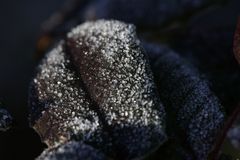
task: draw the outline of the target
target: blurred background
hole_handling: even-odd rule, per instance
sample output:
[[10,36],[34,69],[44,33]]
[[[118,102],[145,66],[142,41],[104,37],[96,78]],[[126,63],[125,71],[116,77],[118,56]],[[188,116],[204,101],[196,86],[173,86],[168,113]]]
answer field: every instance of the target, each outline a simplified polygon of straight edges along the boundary
[[20,0],[22,1],[14,0],[0,0],[0,19],[1,21],[0,30],[0,96],[1,106],[7,109],[11,113],[15,120],[14,127],[10,130],[0,134],[0,159],[33,159],[39,155],[42,151],[44,146],[41,142],[37,134],[33,130],[29,128],[27,117],[27,106],[28,86],[31,79],[36,61],[34,58],[36,42],[40,31],[41,24],[55,11],[62,5],[63,0]]
[[[0,0],[0,19],[1,21],[0,30],[0,98],[1,106],[7,109],[12,115],[15,120],[13,128],[6,132],[0,134],[0,159],[33,159],[39,155],[46,146],[42,144],[38,135],[28,125],[27,107],[28,87],[29,83],[33,75],[34,67],[36,66],[35,49],[41,26],[46,19],[56,11],[62,7],[64,0],[23,0],[19,1],[15,0]],[[240,0],[229,0],[222,3],[205,9],[195,13],[188,21],[188,23],[180,27],[186,33],[186,37],[191,38],[205,30],[209,31],[213,30],[213,34],[217,34],[212,37],[213,41],[209,41],[207,45],[214,45],[214,48],[223,51],[218,45],[221,44],[226,45],[227,50],[231,55],[233,37],[238,16],[240,15]],[[170,38],[175,37],[174,32],[169,33],[167,32],[163,34],[161,41],[162,41],[176,47],[176,50],[183,51],[187,50],[177,46],[178,45]],[[216,26],[224,37],[220,43],[214,43],[216,39],[220,40],[217,31],[213,29]],[[238,151],[235,151],[228,146],[227,152],[239,156]],[[240,93],[229,88],[228,92],[233,94]],[[182,46],[192,44],[187,41],[186,40]],[[233,97],[232,101],[236,101],[240,99]],[[202,41],[205,42],[205,38],[210,39],[207,37],[203,37]],[[194,48],[200,52],[201,48]],[[235,82],[228,84],[229,85],[234,84]],[[217,50],[213,50],[213,52],[217,52]],[[155,39],[151,37],[148,39]],[[220,3],[220,1],[214,3]],[[234,88],[238,89],[239,87]]]

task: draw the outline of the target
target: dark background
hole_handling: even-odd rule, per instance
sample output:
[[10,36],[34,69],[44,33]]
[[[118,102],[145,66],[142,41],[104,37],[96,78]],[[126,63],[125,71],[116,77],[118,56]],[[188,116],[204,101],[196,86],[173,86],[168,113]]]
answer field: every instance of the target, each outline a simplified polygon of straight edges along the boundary
[[[36,59],[34,59],[36,42],[40,32],[41,24],[55,11],[62,7],[64,0],[1,0],[0,3],[0,66],[0,105],[5,108],[11,113],[15,120],[14,127],[8,131],[0,134],[0,160],[4,159],[33,159],[39,155],[46,146],[42,144],[38,135],[30,128],[28,123],[27,108],[28,86],[33,74],[34,68],[36,65]],[[218,7],[214,7],[199,14],[192,19],[188,25],[189,26],[200,26],[198,27],[194,27],[200,30],[206,30],[216,25],[223,28],[227,28],[227,32],[223,31],[222,33],[227,33],[227,43],[232,43],[232,39],[235,29],[237,17],[240,15],[240,0],[231,0],[224,6]],[[218,48],[217,44],[214,48]],[[230,46],[228,49],[231,50]]]
[[37,134],[31,129],[29,127],[27,119],[27,107],[28,85],[32,75],[36,61],[34,57],[36,40],[39,34],[41,25],[52,13],[61,7],[63,0],[0,0],[0,23],[1,21],[0,30],[0,98],[1,106],[7,109],[11,113],[15,120],[14,128],[4,133],[0,133],[0,160],[7,159],[33,159],[41,153],[44,146],[41,142]]

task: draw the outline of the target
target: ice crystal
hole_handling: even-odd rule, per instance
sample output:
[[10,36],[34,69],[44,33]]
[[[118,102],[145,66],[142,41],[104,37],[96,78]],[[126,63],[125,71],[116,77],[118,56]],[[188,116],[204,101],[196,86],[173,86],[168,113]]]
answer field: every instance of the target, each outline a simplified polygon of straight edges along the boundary
[[104,135],[103,126],[97,114],[94,110],[94,106],[91,101],[85,93],[81,79],[72,66],[68,55],[66,54],[65,49],[64,42],[60,42],[55,48],[48,53],[37,68],[36,75],[31,84],[30,91],[30,96],[29,100],[30,104],[30,118],[32,126],[39,134],[44,142],[49,146],[53,146],[70,140],[73,138],[82,140],[89,143],[102,144]]
[[210,90],[208,82],[204,79],[192,65],[187,62],[177,54],[169,49],[160,46],[147,44],[145,46],[146,50],[156,58],[154,65],[155,73],[160,92],[159,92],[162,100],[165,106],[170,107],[169,110],[174,111],[176,117],[175,122],[180,129],[180,132],[182,129],[186,136],[186,140],[188,144],[192,149],[195,153],[197,159],[207,159],[208,154],[212,147],[217,134],[224,121],[224,115],[222,111],[222,107],[219,101],[212,91]]
[[65,144],[49,149],[45,150],[36,160],[106,160],[106,157],[99,151],[95,149],[90,146],[83,143],[84,142],[70,141]]
[[165,113],[153,81],[153,77],[144,50],[140,47],[140,43],[136,36],[135,27],[118,21],[111,21],[97,20],[99,21],[85,23],[73,29],[68,35],[68,46],[75,65],[80,72],[84,83],[90,95],[99,106],[101,114],[104,115],[106,123],[111,130],[114,142],[121,154],[130,158],[141,156],[157,148],[165,140],[164,127],[164,123]]

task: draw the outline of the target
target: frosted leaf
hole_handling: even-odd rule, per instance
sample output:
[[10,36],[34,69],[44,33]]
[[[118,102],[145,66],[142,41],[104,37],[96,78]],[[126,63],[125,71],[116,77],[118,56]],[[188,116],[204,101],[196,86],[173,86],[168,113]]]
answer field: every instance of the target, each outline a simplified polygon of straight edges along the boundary
[[12,117],[7,110],[0,108],[0,131],[5,131],[9,129],[11,127],[13,119],[12,118]]
[[68,46],[71,55],[76,66],[80,72],[84,83],[90,95],[99,106],[100,111],[104,118],[114,140],[114,144],[117,148],[117,153],[127,159],[142,156],[144,156],[155,149],[164,142],[166,137],[164,133],[164,126],[165,112],[158,96],[157,90],[154,84],[152,74],[146,57],[143,50],[140,46],[139,41],[136,36],[134,25],[129,25],[119,21],[111,21],[99,20],[95,22],[87,22],[73,29],[68,35]]
[[70,141],[65,144],[58,146],[57,147],[45,150],[36,160],[103,160],[107,159],[101,152],[91,147],[92,146],[87,145],[82,142]]
[[[233,36],[236,25],[237,13],[234,13],[234,10],[238,10],[238,6],[240,6],[240,1],[228,1],[228,5],[224,5],[221,7],[201,12],[198,15],[191,17],[191,21],[187,22],[186,27],[186,32],[184,33],[176,39],[174,39],[174,47],[178,52],[182,56],[195,65],[198,69],[200,73],[204,74],[211,84],[211,88],[224,106],[227,114],[231,114],[234,109],[234,107],[238,105],[240,97],[240,87],[239,83],[240,79],[240,74],[239,65],[236,60],[233,53]],[[218,19],[217,14],[221,15],[222,18]],[[233,19],[226,22],[225,19]],[[237,38],[235,42],[238,42]]]
[[84,90],[82,82],[70,62],[69,56],[65,52],[64,42],[61,42],[47,54],[38,67],[36,71],[36,75],[31,84],[30,89],[30,96],[29,100],[30,110],[30,118],[31,124],[41,137],[41,138],[49,147],[74,139],[79,139],[85,142],[99,146],[100,145],[108,146],[103,139],[106,136],[103,130],[103,125],[97,113],[94,109],[95,107],[90,100]]
[[240,115],[239,113],[236,117],[236,118],[233,124],[229,130],[228,129],[227,135],[227,139],[231,142],[232,146],[236,148],[236,149],[240,149]]
[[174,111],[174,115],[176,118],[176,124],[180,129],[178,135],[182,130],[186,136],[186,140],[188,144],[192,149],[195,153],[197,159],[207,159],[208,154],[213,146],[214,141],[219,130],[223,123],[224,119],[224,115],[221,109],[222,107],[214,93],[209,89],[208,82],[201,77],[196,69],[175,53],[167,48],[161,49],[156,49],[161,47],[154,45],[148,45],[148,44],[144,46],[148,52],[154,56],[152,57],[157,57],[154,64],[156,79],[158,82],[160,92],[160,96],[164,105],[169,107],[168,110]]

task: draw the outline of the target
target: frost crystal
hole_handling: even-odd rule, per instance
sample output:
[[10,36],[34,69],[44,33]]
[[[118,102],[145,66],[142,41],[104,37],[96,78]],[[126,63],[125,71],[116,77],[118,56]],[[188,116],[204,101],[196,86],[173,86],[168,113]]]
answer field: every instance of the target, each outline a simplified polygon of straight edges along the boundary
[[146,50],[156,58],[154,66],[156,78],[158,82],[160,92],[160,96],[164,105],[174,112],[176,117],[176,123],[179,128],[186,134],[186,138],[189,145],[195,153],[198,159],[207,159],[207,156],[213,145],[216,135],[223,123],[224,119],[224,115],[220,108],[222,108],[219,101],[209,88],[208,84],[199,74],[194,67],[189,64],[175,53],[174,52],[163,47],[165,49],[161,49],[161,47],[154,45],[146,45]]
[[87,22],[73,29],[68,35],[68,46],[75,65],[79,70],[83,81],[90,95],[99,106],[100,111],[104,118],[112,136],[118,153],[126,158],[133,158],[143,156],[156,148],[165,141],[164,126],[165,113],[161,103],[155,86],[153,81],[153,77],[146,57],[138,39],[137,39],[134,26],[123,23],[119,21],[108,21],[101,20],[94,22]]
[[36,75],[31,84],[29,101],[30,105],[30,119],[34,129],[38,132],[42,139],[48,146],[52,146],[68,141],[73,138],[82,140],[85,142],[90,143],[103,144],[103,126],[98,117],[97,113],[93,110],[94,106],[89,99],[84,91],[82,82],[71,64],[68,56],[65,52],[64,42],[60,42],[53,50],[49,52],[38,67]]
[[227,137],[231,143],[236,149],[240,149],[240,116],[238,113],[238,116],[235,121],[231,128],[229,129],[227,133]]
[[83,143],[81,142],[71,141],[67,143],[50,149],[45,150],[36,160],[106,160],[106,157],[99,151],[95,149],[90,146]]
[[13,120],[11,116],[8,112],[7,110],[0,108],[0,131],[5,131],[9,129],[11,127],[12,123]]

